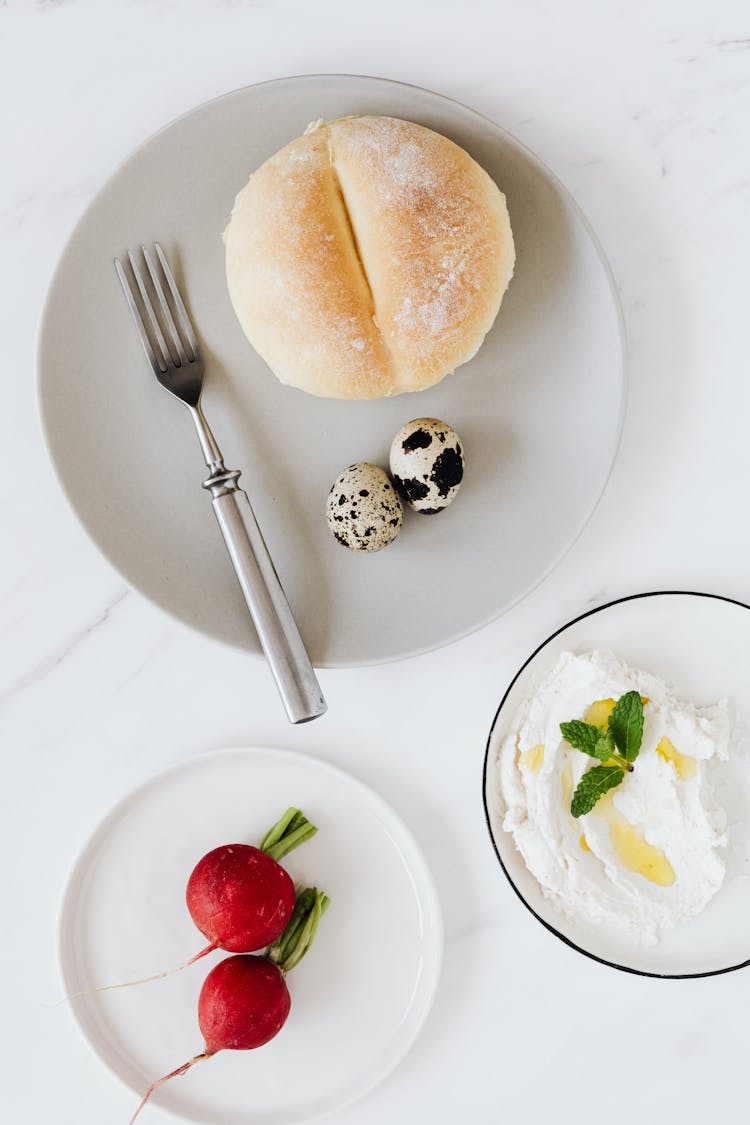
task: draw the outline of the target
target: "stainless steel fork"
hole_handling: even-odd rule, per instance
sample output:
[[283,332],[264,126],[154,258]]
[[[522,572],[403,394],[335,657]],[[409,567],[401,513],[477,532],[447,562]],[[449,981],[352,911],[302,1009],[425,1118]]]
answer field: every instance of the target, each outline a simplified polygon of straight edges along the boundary
[[153,246],[158,263],[149,249],[141,247],[146,274],[131,251],[127,253],[134,284],[130,280],[121,261],[115,258],[115,268],[149,362],[160,384],[187,406],[195,425],[209,476],[203,485],[211,494],[213,508],[261,644],[291,722],[305,722],[324,714],[328,708],[246,493],[238,486],[239,470],[226,470],[222,455],[200,406],[205,370],[197,338],[163,250],[157,242]]

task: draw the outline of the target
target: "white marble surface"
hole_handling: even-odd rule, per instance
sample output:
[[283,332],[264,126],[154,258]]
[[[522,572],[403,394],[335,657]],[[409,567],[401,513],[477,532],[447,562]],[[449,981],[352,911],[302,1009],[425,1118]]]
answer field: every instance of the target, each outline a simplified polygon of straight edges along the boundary
[[[3,1119],[15,1122],[127,1122],[134,1101],[88,1050],[65,1009],[43,1006],[58,995],[54,931],[61,887],[74,855],[104,811],[131,786],[162,766],[213,746],[264,743],[309,750],[372,783],[412,825],[435,872],[447,924],[444,973],[433,1013],[414,1051],[384,1085],[331,1124],[422,1121],[520,1125],[606,1118],[611,1125],[744,1121],[749,972],[696,983],[638,980],[589,963],[549,936],[519,906],[499,873],[484,827],[479,784],[485,735],[500,694],[519,663],[551,629],[590,605],[637,590],[681,586],[748,598],[747,445],[747,253],[750,26],[742,0],[645,4],[588,0],[381,1],[371,10],[350,2],[278,0],[4,0],[0,5],[0,96],[3,107],[0,229],[2,264],[4,531],[0,576],[0,829],[4,843],[2,945],[5,969],[0,1026]],[[331,709],[327,719],[298,730],[285,725],[262,665],[191,634],[128,590],[90,544],[65,504],[42,446],[34,393],[34,336],[48,278],[72,225],[113,166],[147,134],[200,101],[234,87],[279,75],[322,70],[379,74],[428,86],[473,105],[513,131],[555,170],[577,197],[602,238],[620,285],[629,338],[631,393],[621,452],[604,500],[572,553],[534,595],[490,628],[442,651],[397,666],[322,674]],[[434,710],[412,705],[428,684],[437,684]],[[168,1120],[155,1104],[147,1120]]]

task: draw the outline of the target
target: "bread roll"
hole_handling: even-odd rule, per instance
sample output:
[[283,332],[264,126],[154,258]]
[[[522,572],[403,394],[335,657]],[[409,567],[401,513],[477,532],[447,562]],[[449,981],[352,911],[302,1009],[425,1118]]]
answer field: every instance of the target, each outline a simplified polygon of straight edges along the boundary
[[266,161],[237,197],[225,238],[227,281],[231,300],[244,333],[281,382],[323,397],[367,399],[426,389],[474,356],[494,320],[514,268],[514,248],[505,198],[487,174],[465,151],[445,137],[409,121],[365,115],[317,125]]

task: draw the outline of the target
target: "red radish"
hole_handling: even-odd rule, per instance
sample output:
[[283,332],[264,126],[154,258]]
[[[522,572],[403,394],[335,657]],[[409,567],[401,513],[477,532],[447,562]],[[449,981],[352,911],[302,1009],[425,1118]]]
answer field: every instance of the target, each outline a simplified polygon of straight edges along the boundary
[[196,866],[188,881],[186,895],[187,907],[195,924],[211,942],[203,953],[219,948],[238,953],[252,952],[264,948],[276,939],[288,923],[294,907],[295,889],[291,877],[277,862],[259,848],[241,843],[216,848],[203,857]]
[[287,1019],[291,1003],[283,971],[275,964],[262,956],[234,955],[223,960],[208,975],[201,990],[198,1003],[198,1017],[200,1029],[205,1039],[205,1052],[208,1057],[223,1049],[244,1050],[260,1047],[275,1037]]
[[195,924],[209,938],[210,944],[198,957],[218,948],[237,953],[253,952],[264,948],[278,938],[289,921],[295,904],[294,882],[277,861],[317,831],[298,809],[289,808],[256,848],[246,844],[226,845],[212,850],[199,861],[188,880],[186,895],[188,909]]
[[[225,845],[212,850],[199,861],[189,878],[186,891],[187,906],[195,925],[209,938],[210,944],[181,965],[145,978],[101,987],[91,991],[100,992],[129,987],[161,979],[191,965],[217,948],[236,953],[248,953],[263,949],[279,937],[290,920],[295,904],[295,889],[292,879],[277,861],[318,832],[301,811],[291,806],[256,846],[242,844]],[[66,998],[70,1000],[89,992],[77,992]]]
[[204,1039],[204,1050],[186,1063],[154,1082],[148,1089],[131,1120],[132,1125],[153,1091],[165,1081],[183,1074],[197,1062],[210,1057],[222,1050],[249,1050],[262,1046],[277,1035],[288,1017],[291,1002],[285,979],[286,973],[300,961],[311,945],[321,916],[328,906],[328,897],[314,888],[307,888],[298,896],[290,922],[279,939],[269,950],[267,956],[240,954],[226,958],[211,970],[203,984],[198,1001],[199,1026]]

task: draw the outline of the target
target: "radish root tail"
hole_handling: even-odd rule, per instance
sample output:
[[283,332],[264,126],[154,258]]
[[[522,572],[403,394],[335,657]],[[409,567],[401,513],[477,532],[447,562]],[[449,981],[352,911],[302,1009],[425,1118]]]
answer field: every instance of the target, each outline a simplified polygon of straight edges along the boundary
[[79,991],[66,996],[50,1007],[58,1007],[65,1003],[80,997],[92,995],[107,991],[111,991],[135,986],[156,981],[165,978],[190,966],[203,957],[217,948],[216,944],[212,943],[189,960],[169,970],[164,971],[145,978]]
[[155,1089],[168,1080],[182,1075],[196,1063],[209,1057],[208,1052],[203,1052],[194,1057],[186,1063],[167,1074],[157,1080],[148,1088],[131,1119],[129,1125],[133,1124],[151,1095]]

